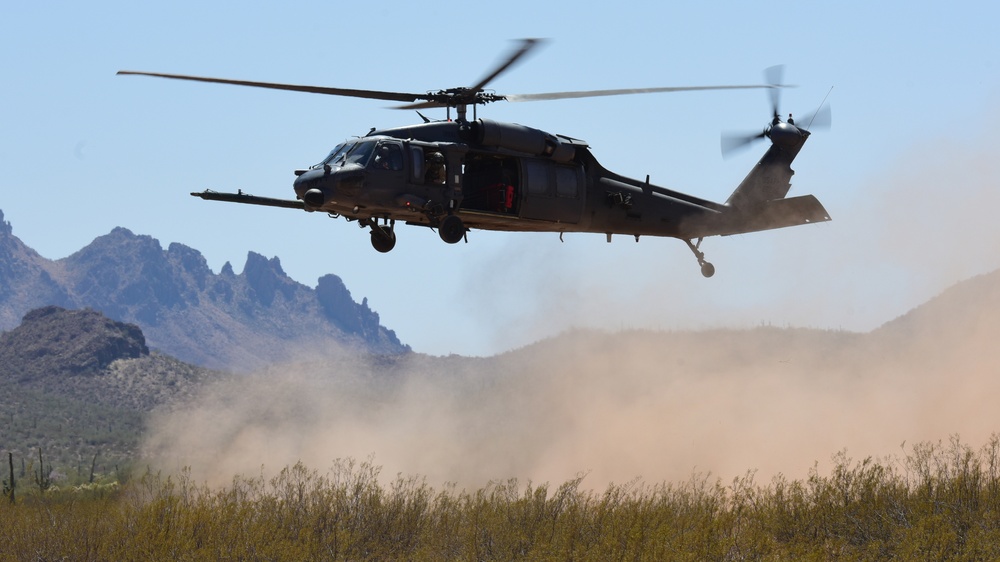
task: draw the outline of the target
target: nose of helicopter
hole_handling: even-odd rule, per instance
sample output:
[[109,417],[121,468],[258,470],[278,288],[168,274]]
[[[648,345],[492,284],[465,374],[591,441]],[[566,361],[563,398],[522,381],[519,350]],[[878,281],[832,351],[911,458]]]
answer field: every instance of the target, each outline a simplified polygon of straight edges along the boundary
[[314,210],[322,207],[326,199],[326,195],[322,186],[324,177],[329,173],[322,169],[310,169],[296,172],[296,178],[293,183],[293,187],[297,197],[305,203],[307,209]]
[[297,197],[303,201],[308,209],[315,210],[337,199],[337,202],[345,203],[356,198],[360,193],[365,182],[364,169],[349,167],[334,169],[323,167],[308,170],[298,173],[293,185]]

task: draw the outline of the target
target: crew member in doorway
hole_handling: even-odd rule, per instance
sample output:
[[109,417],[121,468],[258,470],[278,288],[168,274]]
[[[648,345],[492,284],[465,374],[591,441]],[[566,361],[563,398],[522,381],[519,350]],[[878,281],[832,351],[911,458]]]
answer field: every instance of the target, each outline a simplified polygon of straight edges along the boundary
[[443,155],[439,152],[432,152],[427,157],[427,170],[425,176],[425,183],[443,184],[446,182],[445,159]]

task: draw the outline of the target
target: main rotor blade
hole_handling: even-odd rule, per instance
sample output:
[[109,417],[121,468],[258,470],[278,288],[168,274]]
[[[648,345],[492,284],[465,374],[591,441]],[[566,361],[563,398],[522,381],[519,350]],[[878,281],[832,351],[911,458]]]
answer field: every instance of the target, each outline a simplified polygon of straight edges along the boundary
[[543,42],[541,39],[527,38],[521,40],[521,47],[510,53],[506,60],[499,65],[495,70],[479,81],[476,85],[469,88],[474,91],[481,91],[487,84],[509,68],[530,51]]
[[360,98],[404,102],[411,102],[428,99],[428,94],[418,94],[365,90],[272,83],[183,75],[157,73],[121,70],[116,73],[120,75],[139,75],[181,80],[214,83],[245,86],[260,88],[293,91]]
[[415,103],[392,107],[389,109],[413,109],[415,110],[431,108],[439,108],[448,107],[448,104],[435,101],[419,101]]
[[640,88],[560,92],[529,94],[517,94],[504,96],[507,101],[515,102],[540,101],[562,99],[596,97],[652,93],[715,90],[752,89],[772,89],[794,86],[776,85],[722,85],[719,86],[658,87],[654,88]]
[[[557,92],[530,94],[516,94],[499,96],[504,100],[511,102],[525,102],[596,97],[625,95],[655,93],[663,93],[689,91],[746,89],[764,89],[786,87],[795,87],[784,85],[775,86],[767,85],[724,85],[719,86],[666,87],[650,88],[639,88]],[[432,100],[428,96],[427,100],[401,106],[396,106],[392,109],[418,109],[440,107],[446,107],[447,104]]]

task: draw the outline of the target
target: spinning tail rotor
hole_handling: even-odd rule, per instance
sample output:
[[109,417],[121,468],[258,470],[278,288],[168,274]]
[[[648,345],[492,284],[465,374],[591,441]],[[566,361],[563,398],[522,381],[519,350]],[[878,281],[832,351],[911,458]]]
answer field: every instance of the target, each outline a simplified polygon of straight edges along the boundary
[[826,104],[826,97],[818,109],[800,118],[794,118],[790,112],[786,121],[782,121],[780,107],[781,89],[789,86],[783,84],[784,66],[780,65],[767,68],[764,72],[765,80],[769,87],[769,95],[772,117],[770,122],[761,132],[747,133],[724,133],[721,138],[721,151],[725,159],[748,147],[759,139],[769,138],[775,144],[781,136],[795,133],[808,136],[811,129],[828,129],[831,125],[832,119],[830,106]]

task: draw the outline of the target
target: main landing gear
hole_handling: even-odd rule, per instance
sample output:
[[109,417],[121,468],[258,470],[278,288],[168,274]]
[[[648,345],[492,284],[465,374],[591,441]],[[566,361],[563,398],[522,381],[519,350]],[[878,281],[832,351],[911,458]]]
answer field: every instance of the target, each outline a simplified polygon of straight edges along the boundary
[[685,242],[696,257],[701,268],[701,272],[704,277],[709,278],[713,276],[715,272],[715,268],[714,265],[704,259],[704,253],[700,251],[700,245],[703,239],[704,238],[699,238],[696,243],[692,243],[692,241],[685,239]]
[[[370,236],[371,246],[380,253],[388,253],[394,248],[396,241],[394,230],[395,219],[383,219],[381,225],[376,217],[369,219],[363,219],[358,222],[361,227],[367,227],[371,229]],[[438,222],[437,227],[440,238],[446,243],[455,244],[465,238],[467,230],[461,218],[455,215],[448,215],[441,218]]]
[[394,226],[395,220],[389,220],[387,224],[379,225],[377,219],[373,219],[366,225],[371,227],[370,237],[373,248],[380,253],[386,253],[390,251],[394,248],[396,241],[396,237],[394,233]]
[[445,242],[450,244],[454,244],[460,241],[465,237],[466,229],[461,218],[455,215],[447,215],[440,219],[438,226],[439,237]]

